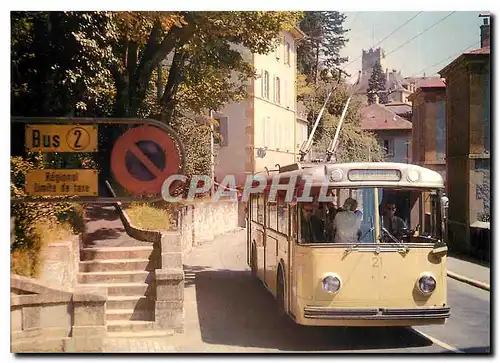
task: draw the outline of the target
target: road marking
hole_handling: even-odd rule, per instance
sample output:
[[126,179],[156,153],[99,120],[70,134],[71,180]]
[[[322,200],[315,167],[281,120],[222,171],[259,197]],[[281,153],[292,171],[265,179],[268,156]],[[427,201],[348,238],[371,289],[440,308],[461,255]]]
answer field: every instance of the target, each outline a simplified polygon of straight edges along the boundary
[[431,341],[435,344],[447,350],[451,351],[455,353],[465,353],[459,349],[439,340],[414,328],[409,328],[421,336]]

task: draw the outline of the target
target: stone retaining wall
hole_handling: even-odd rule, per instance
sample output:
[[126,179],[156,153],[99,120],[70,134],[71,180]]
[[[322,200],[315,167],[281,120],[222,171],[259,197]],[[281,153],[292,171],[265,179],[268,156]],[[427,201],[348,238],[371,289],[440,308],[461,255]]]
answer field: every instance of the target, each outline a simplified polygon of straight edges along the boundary
[[106,288],[88,287],[78,287],[74,289],[62,289],[43,283],[38,280],[17,275],[11,275],[11,352],[101,352],[103,348],[103,339],[106,334],[106,325],[105,304],[107,300],[107,292]]
[[58,286],[62,288],[72,288],[76,286],[77,282],[77,275],[79,266],[80,254],[80,246],[83,235],[81,234],[71,238],[67,241],[63,241],[49,244],[42,249],[42,268],[40,272],[39,280],[54,286]]

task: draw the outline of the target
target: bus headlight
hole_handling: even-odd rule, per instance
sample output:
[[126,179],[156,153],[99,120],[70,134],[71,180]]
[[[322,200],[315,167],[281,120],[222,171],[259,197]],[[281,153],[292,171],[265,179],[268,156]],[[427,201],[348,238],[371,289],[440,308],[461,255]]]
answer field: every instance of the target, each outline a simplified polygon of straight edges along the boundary
[[435,289],[437,284],[436,280],[431,275],[425,274],[424,273],[419,279],[417,283],[418,289],[423,295],[428,295],[432,293]]
[[338,292],[341,286],[341,281],[338,276],[328,275],[327,276],[323,278],[322,283],[323,289],[328,292],[333,293],[334,293]]

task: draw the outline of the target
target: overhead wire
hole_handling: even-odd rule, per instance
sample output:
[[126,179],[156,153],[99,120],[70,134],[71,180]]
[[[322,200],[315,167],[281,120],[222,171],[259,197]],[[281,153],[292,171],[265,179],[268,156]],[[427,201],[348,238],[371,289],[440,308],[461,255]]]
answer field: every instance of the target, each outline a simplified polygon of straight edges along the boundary
[[475,42],[469,45],[463,49],[456,53],[449,56],[444,59],[440,60],[440,61],[433,64],[415,73],[411,76],[409,77],[414,77],[419,75],[428,70],[446,61],[459,55],[468,50],[480,42],[476,41]]
[[387,57],[403,47],[412,41],[428,31],[449,17],[455,13],[455,11],[452,11],[447,15],[439,20],[423,31],[419,33],[415,36],[412,38],[408,40],[385,55],[385,57]]
[[[389,34],[370,47],[372,49],[376,46],[380,44],[387,39],[393,35],[400,29],[406,25],[413,20],[422,13],[422,12],[423,11],[419,12],[411,18],[406,21],[402,24],[396,28]],[[354,59],[344,66],[343,70],[345,70],[345,68],[354,62],[362,57],[362,55],[361,55]]]

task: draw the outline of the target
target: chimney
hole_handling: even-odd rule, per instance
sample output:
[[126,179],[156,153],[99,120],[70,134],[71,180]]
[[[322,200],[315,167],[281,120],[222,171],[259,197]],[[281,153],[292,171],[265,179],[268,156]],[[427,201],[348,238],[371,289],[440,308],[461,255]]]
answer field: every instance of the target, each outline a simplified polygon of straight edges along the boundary
[[490,16],[486,17],[488,15],[484,15],[483,24],[480,28],[481,30],[481,48],[490,46],[490,30],[489,17]]

